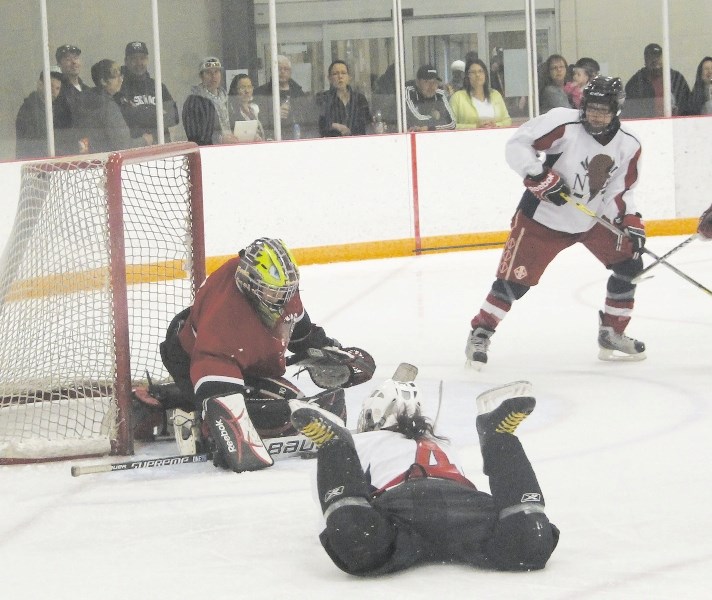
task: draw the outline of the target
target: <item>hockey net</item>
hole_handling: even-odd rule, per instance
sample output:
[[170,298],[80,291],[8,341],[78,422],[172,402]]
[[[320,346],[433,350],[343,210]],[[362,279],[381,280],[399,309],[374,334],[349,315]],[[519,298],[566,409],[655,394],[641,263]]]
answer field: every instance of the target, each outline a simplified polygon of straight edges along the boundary
[[0,262],[0,464],[55,460],[72,457],[133,453],[131,394],[133,387],[147,383],[147,372],[154,382],[170,379],[160,359],[159,346],[172,317],[192,302],[195,290],[205,277],[200,157],[195,144],[179,143],[143,149],[30,163],[22,167],[21,191],[14,225]]

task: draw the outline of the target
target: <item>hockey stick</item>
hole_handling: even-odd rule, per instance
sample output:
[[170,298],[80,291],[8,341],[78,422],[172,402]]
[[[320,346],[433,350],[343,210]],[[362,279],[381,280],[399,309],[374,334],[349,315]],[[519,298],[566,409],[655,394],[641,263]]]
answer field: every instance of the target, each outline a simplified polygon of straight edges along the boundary
[[440,380],[438,392],[438,403],[435,417],[433,421],[433,432],[438,422],[442,404],[443,392],[443,380]]
[[[614,233],[618,236],[624,236],[629,237],[626,233],[617,227],[612,223],[599,216],[593,211],[585,205],[577,201],[565,194],[560,194],[564,199],[578,209],[594,219],[600,224]],[[656,254],[645,247],[642,247],[639,252],[647,254],[656,260],[656,264],[662,264],[671,270],[679,276],[698,288],[712,296],[712,291],[701,284]]]
[[694,234],[670,250],[659,259],[654,261],[640,272],[632,281],[635,285],[645,278],[646,273],[655,267],[675,253],[690,243],[698,237],[698,235]]
[[[161,467],[208,462],[212,460],[214,453],[207,452],[190,455],[178,455],[114,463],[98,464],[83,466],[71,466],[71,474],[75,477],[87,474]],[[263,442],[273,460],[279,460],[296,456],[313,451],[315,446],[309,439],[302,435],[295,435],[279,438],[265,438]]]

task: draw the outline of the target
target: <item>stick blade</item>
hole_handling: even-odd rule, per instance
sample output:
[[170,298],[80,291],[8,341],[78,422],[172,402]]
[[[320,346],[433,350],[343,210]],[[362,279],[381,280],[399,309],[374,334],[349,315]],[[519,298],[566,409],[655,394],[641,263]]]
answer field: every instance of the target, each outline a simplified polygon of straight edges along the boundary
[[402,362],[396,369],[391,379],[395,381],[404,382],[410,382],[414,381],[418,373],[418,368],[413,365],[408,363]]

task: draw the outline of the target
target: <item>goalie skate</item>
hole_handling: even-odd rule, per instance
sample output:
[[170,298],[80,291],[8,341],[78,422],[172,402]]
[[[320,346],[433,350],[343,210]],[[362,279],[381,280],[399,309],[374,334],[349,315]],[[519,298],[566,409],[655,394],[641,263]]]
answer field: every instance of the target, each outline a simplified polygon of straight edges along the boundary
[[645,343],[620,333],[615,332],[613,328],[609,326],[605,326],[599,322],[599,333],[598,337],[599,351],[598,359],[606,361],[640,361],[646,359],[645,348]]

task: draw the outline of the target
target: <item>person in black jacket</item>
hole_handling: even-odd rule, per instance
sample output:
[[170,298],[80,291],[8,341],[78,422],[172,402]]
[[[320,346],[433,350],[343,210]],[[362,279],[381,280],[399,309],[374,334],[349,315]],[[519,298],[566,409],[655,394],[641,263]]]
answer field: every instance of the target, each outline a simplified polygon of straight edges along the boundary
[[[125,51],[125,63],[122,69],[124,78],[120,92],[120,105],[125,119],[130,129],[132,138],[137,138],[146,133],[151,134],[155,144],[158,140],[156,105],[156,81],[148,74],[148,50],[145,42],[135,41],[127,44]],[[170,142],[170,133],[168,128],[179,123],[179,118],[177,106],[165,84],[162,84],[162,90],[164,129],[164,136],[165,142]]]
[[353,89],[350,84],[351,78],[348,66],[343,60],[335,60],[330,65],[328,71],[329,80],[331,85],[330,89],[317,96],[317,105],[320,109],[319,124],[319,129],[321,137],[333,137],[359,135],[365,135],[372,119],[368,102],[363,94]]
[[[24,101],[16,116],[16,155],[17,159],[43,157],[48,155],[44,92],[44,77],[41,71],[36,89]],[[72,147],[69,143],[68,136],[72,123],[69,107],[65,97],[60,95],[63,78],[60,72],[50,72],[55,145],[55,154],[59,155],[79,152],[77,147]]]
[[[648,118],[664,116],[663,105],[663,77],[662,50],[661,46],[655,43],[650,43],[644,50],[645,67],[639,70],[627,83],[625,87],[626,98],[622,118]],[[670,68],[672,99],[672,115],[687,115],[690,93],[690,88],[683,75],[677,71]]]
[[[281,139],[296,139],[302,137],[310,137],[309,132],[313,127],[314,117],[310,112],[311,97],[305,93],[301,85],[292,78],[292,65],[288,57],[280,55],[277,59],[278,63],[278,80],[280,112],[281,134]],[[274,137],[273,82],[271,79],[254,90],[254,99],[260,110],[262,123],[267,137],[271,139]]]

